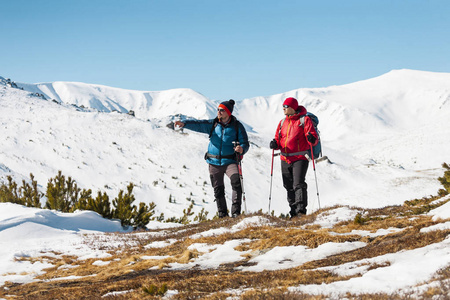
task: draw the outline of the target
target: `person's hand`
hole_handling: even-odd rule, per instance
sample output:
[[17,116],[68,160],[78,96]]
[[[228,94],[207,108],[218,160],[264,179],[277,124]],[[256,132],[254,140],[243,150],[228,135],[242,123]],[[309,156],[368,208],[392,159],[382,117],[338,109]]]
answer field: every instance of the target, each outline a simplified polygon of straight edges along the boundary
[[240,154],[242,154],[244,150],[240,145],[238,145],[234,148],[235,152],[236,152]]
[[310,133],[308,133],[307,138],[308,141],[312,144],[314,144],[316,142],[316,138]]
[[278,144],[276,140],[274,138],[270,143],[270,149],[276,149],[278,148]]
[[175,121],[174,123],[176,127],[181,128],[183,128],[185,125],[186,124],[180,121]]

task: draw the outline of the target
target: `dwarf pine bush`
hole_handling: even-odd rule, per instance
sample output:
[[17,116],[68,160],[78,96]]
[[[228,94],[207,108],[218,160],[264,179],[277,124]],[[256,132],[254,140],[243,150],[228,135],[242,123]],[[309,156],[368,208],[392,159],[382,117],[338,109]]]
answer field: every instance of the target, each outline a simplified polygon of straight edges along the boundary
[[45,207],[51,209],[58,210],[64,212],[70,212],[73,207],[77,203],[80,190],[75,181],[71,177],[65,178],[65,177],[60,170],[57,176],[50,178],[48,183],[46,192],[47,200]]
[[103,192],[98,191],[97,196],[95,199],[91,198],[88,200],[88,204],[87,209],[90,210],[94,211],[98,213],[105,218],[107,218],[111,219],[113,215],[112,210],[110,206],[110,202],[109,197],[106,193],[106,192],[101,193]]
[[41,206],[41,202],[40,204],[41,199],[44,195],[39,191],[37,182],[34,178],[34,174],[30,174],[31,181],[31,185],[24,180],[22,181],[22,185],[20,189],[21,197],[23,204],[27,206],[28,207],[33,207],[40,208]]
[[202,208],[200,212],[199,212],[196,217],[195,215],[194,221],[199,222],[204,222],[208,220],[207,216],[209,212],[204,209],[206,208]]
[[[119,194],[113,201],[112,208],[109,196],[104,192],[98,191],[97,197],[93,198],[91,189],[82,189],[78,188],[77,183],[70,177],[65,177],[60,170],[55,177],[49,179],[45,194],[47,199],[44,208],[48,209],[52,209],[64,212],[72,212],[76,210],[88,210],[95,211],[103,217],[109,219],[116,218],[121,221],[122,226],[132,226],[134,229],[143,228],[152,220],[156,206],[153,201],[148,205],[144,203],[139,203],[139,206],[133,205],[135,198],[132,193],[134,185],[130,183],[127,188],[127,192],[120,190]],[[31,180],[31,184],[23,181],[20,188],[11,176],[7,176],[7,183],[0,183],[0,202],[7,202],[24,205],[31,207],[41,207],[40,201],[44,195],[43,193],[39,192],[37,182],[34,178],[33,174],[30,174]],[[160,218],[164,219],[163,213]]]
[[0,202],[7,202],[21,204],[17,185],[13,180],[11,176],[7,176],[8,183],[6,184],[2,183],[0,187]]
[[118,195],[113,201],[113,205],[115,208],[113,211],[113,218],[121,220],[122,226],[128,226],[132,224],[132,218],[134,210],[136,210],[136,207],[132,205],[135,199],[134,195],[132,193],[134,186],[131,182],[127,188],[127,193],[124,194],[124,190],[120,190]]
[[154,210],[156,206],[152,201],[148,207],[146,204],[142,203],[139,204],[139,208],[132,204],[136,200],[132,192],[134,187],[134,183],[130,183],[127,188],[127,194],[122,190],[119,191],[119,195],[113,200],[113,204],[114,208],[112,214],[113,218],[119,219],[122,226],[131,226],[135,229],[140,228],[144,228],[149,222],[154,214]]
[[152,201],[149,206],[141,202],[140,204],[139,202],[139,207],[134,213],[133,217],[132,226],[136,229],[140,228],[144,228],[148,224],[155,212],[154,211],[156,207],[156,206]]
[[40,209],[41,205],[40,201],[43,195],[38,189],[36,180],[34,180],[34,175],[30,173],[31,180],[31,184],[27,183],[24,179],[22,182],[22,186],[20,187],[13,180],[11,176],[7,176],[8,183],[6,184],[2,183],[0,186],[0,202],[7,202],[25,205],[28,207],[36,207]]
[[442,167],[446,170],[443,177],[439,177],[438,179],[445,189],[446,190],[441,189],[438,193],[443,196],[448,194],[449,192],[450,194],[450,167],[448,164],[444,163],[443,163]]
[[142,287],[143,292],[152,296],[163,296],[167,293],[168,289],[167,284],[165,283],[163,283],[161,287],[157,287],[156,285],[152,284],[150,286],[146,286]]

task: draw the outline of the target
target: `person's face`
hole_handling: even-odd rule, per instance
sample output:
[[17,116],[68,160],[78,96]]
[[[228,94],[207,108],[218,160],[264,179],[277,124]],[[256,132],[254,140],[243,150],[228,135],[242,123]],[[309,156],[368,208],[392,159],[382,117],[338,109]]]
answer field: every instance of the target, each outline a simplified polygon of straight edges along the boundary
[[293,115],[295,114],[295,110],[292,108],[286,105],[283,105],[283,111],[285,115]]
[[223,121],[226,121],[228,118],[229,117],[227,113],[224,109],[220,108],[218,108],[217,113],[218,118]]

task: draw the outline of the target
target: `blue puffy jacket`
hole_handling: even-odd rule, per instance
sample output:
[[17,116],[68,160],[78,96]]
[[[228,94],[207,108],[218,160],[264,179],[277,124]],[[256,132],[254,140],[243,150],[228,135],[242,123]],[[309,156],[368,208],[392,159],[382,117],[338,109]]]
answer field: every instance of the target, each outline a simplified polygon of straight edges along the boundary
[[[240,145],[244,150],[243,155],[247,152],[249,148],[248,136],[244,127],[234,116],[231,116],[231,121],[225,125],[217,121],[217,119],[205,120],[186,120],[184,128],[198,132],[211,134],[207,153],[211,156],[206,158],[209,164],[221,166],[236,163],[236,159],[229,158],[235,154],[233,143],[237,138]],[[215,122],[217,123],[212,133],[211,132],[212,128]],[[238,136],[236,133],[236,122],[237,122]]]

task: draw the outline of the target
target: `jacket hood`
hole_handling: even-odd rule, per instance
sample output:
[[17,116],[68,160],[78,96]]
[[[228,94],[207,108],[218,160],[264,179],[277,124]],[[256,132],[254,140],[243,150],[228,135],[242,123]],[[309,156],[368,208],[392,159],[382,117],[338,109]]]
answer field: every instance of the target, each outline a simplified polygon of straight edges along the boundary
[[305,107],[301,106],[299,106],[296,112],[297,113],[291,116],[286,116],[288,117],[295,120],[300,118],[302,116],[306,115],[307,111]]

